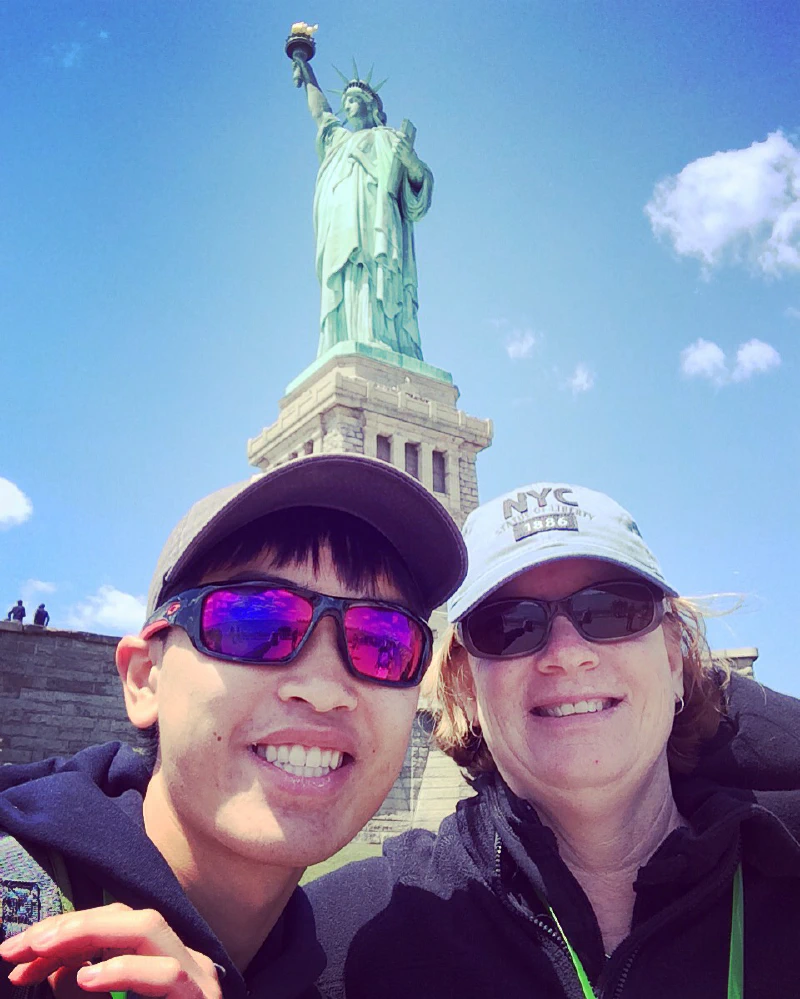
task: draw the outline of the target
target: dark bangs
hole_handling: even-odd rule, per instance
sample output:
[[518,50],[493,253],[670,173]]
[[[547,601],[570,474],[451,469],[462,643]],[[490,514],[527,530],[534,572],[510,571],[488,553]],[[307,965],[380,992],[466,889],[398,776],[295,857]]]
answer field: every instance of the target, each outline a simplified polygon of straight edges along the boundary
[[310,560],[315,572],[319,571],[322,550],[329,549],[338,580],[350,589],[373,596],[381,579],[389,580],[399,591],[405,604],[417,614],[427,617],[431,610],[423,605],[421,594],[403,559],[385,537],[365,521],[342,511],[317,507],[296,507],[269,514],[237,530],[192,562],[162,597],[162,601],[182,589],[197,585],[200,580],[213,573],[225,573],[268,552],[276,568]]

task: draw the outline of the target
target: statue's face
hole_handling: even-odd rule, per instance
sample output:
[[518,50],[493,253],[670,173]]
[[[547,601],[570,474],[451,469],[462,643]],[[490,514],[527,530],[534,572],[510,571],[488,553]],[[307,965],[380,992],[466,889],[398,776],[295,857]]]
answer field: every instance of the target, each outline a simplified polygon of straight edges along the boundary
[[355,129],[361,129],[371,127],[372,123],[369,101],[360,91],[353,89],[345,93],[342,106],[349,124]]

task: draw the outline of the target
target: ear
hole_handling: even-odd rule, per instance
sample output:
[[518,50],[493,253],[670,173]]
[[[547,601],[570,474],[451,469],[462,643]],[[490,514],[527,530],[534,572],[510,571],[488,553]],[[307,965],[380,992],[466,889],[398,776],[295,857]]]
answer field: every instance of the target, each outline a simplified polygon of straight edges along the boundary
[[127,713],[132,724],[136,727],[142,729],[148,728],[158,720],[158,707],[157,694],[162,646],[160,639],[146,640],[130,635],[121,638],[116,651],[116,666],[122,683]]

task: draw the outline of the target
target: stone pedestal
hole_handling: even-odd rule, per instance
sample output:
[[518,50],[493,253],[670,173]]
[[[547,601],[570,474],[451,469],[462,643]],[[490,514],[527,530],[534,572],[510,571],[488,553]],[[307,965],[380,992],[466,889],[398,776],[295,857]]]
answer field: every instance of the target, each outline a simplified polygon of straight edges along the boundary
[[492,442],[492,421],[473,418],[457,408],[458,392],[448,373],[420,362],[408,367],[385,361],[372,352],[334,353],[322,358],[288,386],[286,395],[280,400],[278,420],[248,442],[248,459],[252,465],[264,471],[304,454],[342,452],[357,453],[380,457],[411,473],[442,502],[460,526],[478,502],[476,455]]

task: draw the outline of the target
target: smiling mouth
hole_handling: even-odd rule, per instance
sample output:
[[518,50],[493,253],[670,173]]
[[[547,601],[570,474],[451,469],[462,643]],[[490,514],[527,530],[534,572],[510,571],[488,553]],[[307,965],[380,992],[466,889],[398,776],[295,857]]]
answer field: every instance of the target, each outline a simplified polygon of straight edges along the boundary
[[601,713],[614,707],[620,703],[620,698],[607,698],[601,699],[595,698],[546,706],[534,707],[530,712],[536,716],[557,718],[580,714],[580,715]]
[[316,747],[308,747],[298,744],[255,744],[250,748],[259,758],[294,776],[308,778],[326,777],[347,763],[352,762],[352,758],[347,754],[335,749]]

